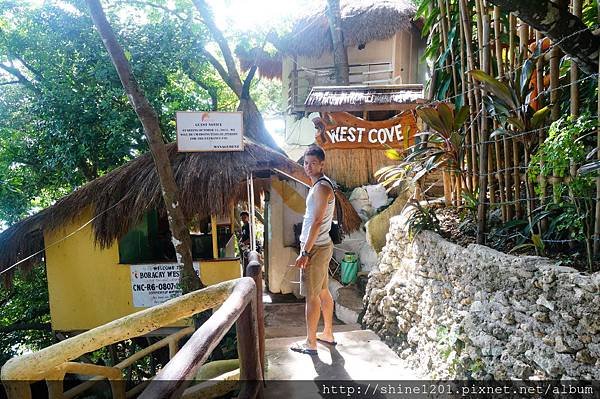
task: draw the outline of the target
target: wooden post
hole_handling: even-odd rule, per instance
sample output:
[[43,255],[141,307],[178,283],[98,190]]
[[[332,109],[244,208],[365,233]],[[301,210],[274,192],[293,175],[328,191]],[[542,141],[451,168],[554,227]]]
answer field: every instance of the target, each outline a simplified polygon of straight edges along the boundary
[[262,392],[262,374],[258,334],[258,327],[256,321],[256,297],[253,297],[251,301],[245,307],[237,321],[236,328],[238,347],[238,353],[240,365],[240,380],[241,384],[239,398],[250,398],[261,397],[262,394],[257,395],[256,392]]
[[212,246],[213,258],[215,259],[219,259],[218,237],[217,231],[218,229],[217,220],[216,215],[211,215],[211,230]]
[[258,337],[258,341],[261,367],[263,371],[263,377],[264,379],[265,359],[264,355],[265,353],[265,341],[264,318],[263,289],[263,277],[262,268],[263,266],[260,261],[260,256],[255,250],[249,254],[249,262],[247,268],[247,276],[252,278],[254,280],[256,287],[256,314]]
[[[271,214],[270,195],[270,191],[264,191],[264,227],[263,250],[263,259],[264,277],[260,276],[265,282],[265,288],[269,290],[269,283],[268,279],[269,275],[270,259],[270,242],[269,238],[271,234]],[[259,311],[262,312],[262,293],[263,287],[262,283],[256,287],[261,292],[260,297]],[[264,338],[264,323],[259,320],[259,328],[263,327],[263,340]]]
[[[219,343],[236,321],[246,317],[242,323],[243,327],[238,329],[238,335],[242,331],[244,335],[251,333],[254,316],[252,312],[256,302],[255,285],[253,281],[247,278],[242,278],[236,282],[228,297],[206,322],[202,324],[173,358],[156,376],[140,396],[139,399],[179,398],[201,366],[207,359],[212,351]],[[246,370],[247,374],[260,380],[262,376],[257,372],[260,366],[257,360],[254,367]],[[248,360],[247,346],[240,351],[240,367],[242,370],[242,352]],[[258,339],[256,333],[251,337],[246,337],[246,340]],[[257,357],[258,348],[255,344],[255,357]],[[252,320],[246,320],[250,316]]]
[[25,381],[10,381],[8,382],[4,382],[5,387],[7,396],[8,399],[32,399],[31,390],[29,382]]

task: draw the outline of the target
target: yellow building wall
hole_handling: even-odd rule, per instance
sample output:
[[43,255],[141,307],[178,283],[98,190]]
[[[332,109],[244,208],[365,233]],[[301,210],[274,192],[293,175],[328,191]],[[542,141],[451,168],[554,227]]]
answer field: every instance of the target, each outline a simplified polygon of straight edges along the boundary
[[[132,300],[131,277],[130,265],[120,263],[117,243],[105,249],[95,246],[90,223],[63,241],[58,241],[77,230],[91,218],[91,212],[87,211],[70,223],[54,231],[44,231],[44,238],[46,247],[46,261],[52,328],[60,331],[87,330],[143,309],[134,307]],[[202,281],[207,285],[239,277],[241,276],[240,262],[236,258],[231,260],[201,261],[200,272]],[[56,241],[57,245],[50,245]]]
[[233,259],[205,260],[200,260],[200,274],[202,282],[206,285],[212,285],[224,281],[241,277],[242,273],[241,264],[239,259]]

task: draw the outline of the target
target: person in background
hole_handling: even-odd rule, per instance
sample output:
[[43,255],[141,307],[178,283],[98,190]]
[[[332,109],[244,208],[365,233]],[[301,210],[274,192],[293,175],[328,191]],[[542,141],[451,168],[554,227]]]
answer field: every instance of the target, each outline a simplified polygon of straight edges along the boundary
[[[305,312],[307,331],[307,336],[304,342],[295,344],[290,349],[296,352],[311,355],[317,355],[317,341],[325,344],[336,345],[332,327],[334,302],[328,287],[328,266],[333,253],[333,243],[329,235],[335,208],[335,197],[331,180],[324,175],[325,159],[325,153],[321,148],[315,145],[308,148],[304,155],[304,170],[313,183],[306,199],[306,208],[300,237],[301,251],[294,264],[302,270],[302,281],[305,287],[306,307]],[[317,330],[321,311],[323,316],[324,324],[323,332],[317,336]]]
[[244,246],[250,246],[250,232],[249,217],[249,213],[245,211],[244,211],[240,213],[240,215],[242,222],[240,241]]

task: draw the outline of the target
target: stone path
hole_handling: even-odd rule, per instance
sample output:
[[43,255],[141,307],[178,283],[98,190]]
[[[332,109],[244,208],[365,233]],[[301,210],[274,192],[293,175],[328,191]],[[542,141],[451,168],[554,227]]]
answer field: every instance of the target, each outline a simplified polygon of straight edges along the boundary
[[285,304],[265,304],[266,366],[266,374],[267,384],[265,392],[265,398],[320,398],[330,381],[341,381],[342,386],[365,390],[369,380],[410,380],[421,379],[371,330],[361,330],[358,324],[344,324],[337,319],[334,324],[334,332],[338,345],[334,347],[328,345],[318,344],[318,356],[303,355],[289,350],[291,345],[304,339],[305,329],[303,303],[287,303]]

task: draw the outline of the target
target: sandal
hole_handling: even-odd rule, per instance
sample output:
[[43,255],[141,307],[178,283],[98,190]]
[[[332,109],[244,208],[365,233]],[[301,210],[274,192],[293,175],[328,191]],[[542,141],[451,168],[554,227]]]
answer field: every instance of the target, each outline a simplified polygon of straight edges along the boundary
[[324,339],[317,338],[317,341],[324,344],[334,346],[338,345],[336,341],[328,341]]
[[290,347],[290,351],[291,350],[298,353],[305,354],[312,356],[316,356],[318,354],[316,349],[307,348],[305,344],[298,344],[298,343]]

